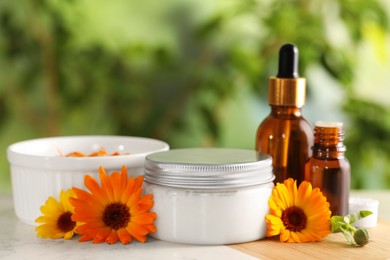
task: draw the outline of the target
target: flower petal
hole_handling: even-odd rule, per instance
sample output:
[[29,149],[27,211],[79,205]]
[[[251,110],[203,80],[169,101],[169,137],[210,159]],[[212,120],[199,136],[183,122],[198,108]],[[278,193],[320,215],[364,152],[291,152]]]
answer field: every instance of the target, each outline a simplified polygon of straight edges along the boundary
[[130,224],[130,225],[126,227],[126,229],[131,235],[133,237],[139,241],[140,242],[145,242],[146,240],[145,234],[143,235],[138,229],[139,226],[134,224]]
[[108,244],[112,244],[117,242],[119,239],[119,238],[116,231],[115,230],[111,230],[111,233],[106,237],[106,241]]
[[284,242],[289,241],[290,237],[290,232],[291,234],[290,230],[287,230],[287,229],[283,232],[281,232],[280,239],[280,241]]
[[113,188],[113,193],[114,201],[116,202],[120,201],[121,197],[122,192],[123,194],[122,188],[121,177],[120,173],[116,172],[113,172],[110,176],[109,178]]
[[125,245],[132,241],[132,239],[130,233],[124,228],[117,230],[117,234],[121,243]]
[[106,204],[110,202],[109,199],[109,197],[107,195],[99,185],[95,179],[91,176],[90,175],[86,175],[84,178],[84,182],[85,186],[89,189],[93,196],[91,197],[95,198],[96,202],[99,203]]
[[114,202],[115,201],[114,199],[113,188],[109,177],[103,167],[100,167],[99,171],[100,171],[99,177],[102,185],[102,188],[108,198],[110,202]]

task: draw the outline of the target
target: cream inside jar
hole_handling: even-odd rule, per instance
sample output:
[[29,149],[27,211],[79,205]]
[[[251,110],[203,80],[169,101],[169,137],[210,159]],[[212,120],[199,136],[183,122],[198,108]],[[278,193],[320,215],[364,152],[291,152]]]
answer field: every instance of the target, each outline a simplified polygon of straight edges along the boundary
[[158,231],[151,235],[158,239],[172,242],[192,244],[214,245],[239,243],[257,240],[265,237],[266,228],[265,215],[269,212],[268,203],[273,187],[272,160],[270,156],[253,150],[222,148],[192,148],[188,149],[176,149],[165,152],[155,153],[147,156],[145,162],[145,173],[144,192],[154,196],[154,206],[152,210],[158,214],[155,223]]

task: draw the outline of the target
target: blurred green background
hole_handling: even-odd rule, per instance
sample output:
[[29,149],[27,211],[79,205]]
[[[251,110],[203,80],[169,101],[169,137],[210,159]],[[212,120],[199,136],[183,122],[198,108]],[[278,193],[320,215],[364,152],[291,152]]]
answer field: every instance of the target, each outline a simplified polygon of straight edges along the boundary
[[257,1],[235,0],[172,0],[112,1],[90,0],[2,0],[0,4],[0,141],[0,192],[10,192],[10,180],[6,149],[11,143],[32,138],[62,135],[107,134],[143,136],[165,140],[174,148],[203,146],[253,148],[258,124],[270,113],[267,101],[268,77],[276,74],[278,49],[283,43],[290,42],[297,44],[300,50],[300,75],[307,77],[307,104],[302,112],[312,124],[320,120],[336,120],[345,122],[347,154],[352,166],[352,189],[390,189],[390,55],[390,3],[385,0],[271,0]]

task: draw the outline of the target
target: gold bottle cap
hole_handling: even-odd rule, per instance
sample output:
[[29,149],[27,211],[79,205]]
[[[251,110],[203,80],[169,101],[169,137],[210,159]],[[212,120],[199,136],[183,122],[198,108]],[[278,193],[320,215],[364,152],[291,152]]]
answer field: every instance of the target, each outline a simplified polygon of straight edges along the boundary
[[306,78],[287,78],[269,77],[269,104],[279,106],[291,106],[302,107],[305,105],[306,93]]

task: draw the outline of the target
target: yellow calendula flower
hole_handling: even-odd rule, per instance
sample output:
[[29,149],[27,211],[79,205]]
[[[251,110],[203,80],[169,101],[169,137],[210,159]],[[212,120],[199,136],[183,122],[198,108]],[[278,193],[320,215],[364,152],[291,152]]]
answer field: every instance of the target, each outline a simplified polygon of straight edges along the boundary
[[285,242],[304,242],[317,241],[331,233],[330,228],[330,218],[331,212],[326,198],[318,188],[313,189],[311,184],[304,180],[297,189],[296,181],[290,178],[281,183],[278,183],[274,188],[269,202],[270,214],[266,215],[266,219],[268,230],[266,234],[268,236],[280,235],[280,241]]
[[74,211],[74,207],[70,203],[69,199],[75,195],[71,189],[67,191],[61,191],[60,196],[60,201],[58,201],[53,197],[49,197],[45,204],[40,209],[43,214],[43,216],[38,217],[35,221],[42,224],[36,227],[38,237],[55,239],[59,238],[63,238],[67,240],[72,238],[74,234],[77,223],[71,219]]
[[115,243],[119,240],[123,244],[128,244],[134,238],[141,242],[145,242],[147,233],[155,232],[156,228],[153,223],[157,215],[153,212],[149,212],[153,205],[153,196],[149,194],[142,196],[142,192],[143,176],[134,177],[127,177],[127,171],[126,167],[122,167],[121,173],[113,172],[109,177],[104,169],[100,167],[100,186],[96,180],[90,176],[85,176],[84,183],[90,192],[74,187],[73,190],[78,197],[70,200],[75,207],[75,211],[73,216],[73,220],[84,223],[77,228],[77,233],[82,234],[80,241],[84,241],[93,240],[93,243],[98,243],[105,242],[110,244]]

